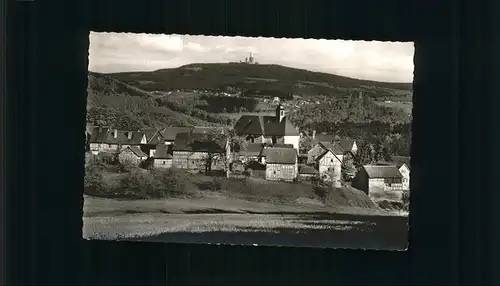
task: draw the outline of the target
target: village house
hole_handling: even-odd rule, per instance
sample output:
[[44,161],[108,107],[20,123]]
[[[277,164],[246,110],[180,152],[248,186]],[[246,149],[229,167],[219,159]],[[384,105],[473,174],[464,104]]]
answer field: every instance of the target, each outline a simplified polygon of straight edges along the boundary
[[409,190],[410,188],[410,170],[406,163],[402,163],[402,164],[397,165],[398,169],[403,177],[402,180],[402,184],[403,190]]
[[295,149],[293,145],[291,144],[280,144],[276,143],[278,144],[263,144],[263,147],[259,156],[258,161],[259,162],[262,164],[266,164],[266,158],[268,153],[267,151],[271,148],[280,148]]
[[355,154],[357,153],[358,148],[355,140],[351,139],[347,139],[343,138],[345,139],[341,139],[337,142],[342,149],[343,149],[345,153],[349,152]]
[[[173,148],[173,167],[201,172],[209,169],[213,171],[218,170],[225,170],[225,164],[224,155],[226,146],[220,146],[218,142],[213,141],[207,142],[203,133],[177,133]],[[206,165],[210,163],[210,167]]]
[[398,168],[394,165],[364,165],[357,173],[352,183],[353,187],[361,190],[368,194],[373,200],[378,200],[382,199],[389,200],[394,200],[398,201],[402,200],[403,191],[402,176]]
[[411,167],[410,163],[411,157],[403,156],[392,156],[392,160],[396,165],[400,171],[403,177],[403,189],[405,190],[409,190],[410,188],[410,179]]
[[146,137],[143,132],[137,131],[126,131],[114,129],[106,128],[100,128],[93,131],[90,137],[89,142],[89,147],[90,151],[94,154],[98,154],[100,152],[119,153],[123,149],[130,146],[135,146],[139,147],[143,144],[147,143]]
[[346,139],[348,138],[340,139],[339,137],[332,134],[324,133],[316,134],[316,130],[313,130],[311,137],[312,144],[315,144],[321,142],[325,142],[336,143],[341,147],[344,152],[344,153],[351,152],[354,154],[356,153],[358,148],[355,140],[353,139]]
[[318,169],[320,176],[326,176],[326,179],[331,182],[334,186],[339,187],[341,186],[341,180],[342,162],[341,155],[337,155],[336,153],[342,153],[337,150],[329,148],[320,155],[315,159]]
[[325,132],[317,134],[316,130],[313,130],[310,139],[311,137],[312,144],[315,144],[319,142],[334,142],[335,136],[336,135],[330,134],[328,134]]
[[403,177],[402,178],[403,191],[404,190],[408,191],[410,188],[410,157],[400,156],[391,156],[391,160],[390,162],[382,161],[377,162],[376,165],[384,165],[388,166],[395,165],[398,169]]
[[155,154],[153,160],[153,167],[156,168],[171,168],[173,164],[173,145],[159,144],[158,144],[155,149],[156,149]]
[[282,105],[278,105],[275,111],[275,116],[245,115],[241,116],[234,126],[234,129],[238,135],[243,136],[251,143],[271,143],[292,144],[299,153],[300,135],[297,129],[286,116],[286,112]]
[[267,156],[266,157],[266,180],[274,180],[293,181],[297,178],[298,174],[297,149],[293,148],[277,148],[273,147],[266,149]]
[[233,155],[232,160],[240,161],[244,163],[245,163],[252,160],[257,161],[258,161],[264,148],[264,144],[260,143],[247,143],[246,145],[233,147]]
[[159,132],[162,136],[165,144],[170,145],[170,144],[174,144],[176,136],[179,133],[189,133],[191,132],[193,128],[191,127],[166,127]]
[[142,132],[145,134],[146,138],[146,144],[142,144],[141,146],[141,150],[142,150],[151,157],[153,157],[155,153],[156,149],[156,146],[160,144],[165,144],[165,141],[163,136],[161,132],[164,129],[147,129]]
[[340,159],[341,164],[343,159],[344,153],[340,146],[338,144],[329,142],[318,142],[308,151],[307,156],[307,164],[313,164],[315,163],[317,158],[322,155],[329,150],[331,150],[334,155],[339,159]]
[[146,160],[148,157],[138,146],[128,146],[120,151],[118,158],[119,162],[123,164],[131,164],[138,165],[142,162]]

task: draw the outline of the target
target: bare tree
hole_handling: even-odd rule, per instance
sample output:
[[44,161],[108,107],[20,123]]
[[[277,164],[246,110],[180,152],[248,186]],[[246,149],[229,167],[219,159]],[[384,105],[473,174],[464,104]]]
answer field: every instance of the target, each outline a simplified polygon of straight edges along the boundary
[[244,148],[246,141],[235,133],[231,128],[225,127],[219,128],[211,128],[204,133],[196,136],[190,136],[188,143],[193,151],[199,150],[208,153],[204,163],[204,168],[206,173],[210,172],[215,162],[223,165],[226,170],[228,170],[231,152],[238,148]]

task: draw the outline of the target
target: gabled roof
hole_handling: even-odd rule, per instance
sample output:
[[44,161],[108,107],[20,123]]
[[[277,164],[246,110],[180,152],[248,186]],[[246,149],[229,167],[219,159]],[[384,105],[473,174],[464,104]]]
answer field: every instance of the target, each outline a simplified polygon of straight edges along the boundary
[[264,144],[260,143],[249,143],[247,144],[237,152],[237,153],[244,156],[258,156],[261,154],[263,147],[264,149]]
[[266,157],[267,155],[267,150],[269,150],[271,148],[283,148],[292,149],[294,148],[293,144],[264,144],[265,148],[263,149],[262,150],[261,155],[262,157]]
[[299,132],[297,130],[286,116],[279,123],[275,116],[246,115],[245,115],[242,115],[236,123],[233,129],[239,134],[259,135],[270,136],[299,136]]
[[[140,145],[143,138],[145,136],[143,132],[137,131],[130,131],[118,130],[106,128],[102,128],[102,129],[99,133],[99,130],[93,132],[89,141],[91,143],[119,144],[128,145]],[[117,137],[115,139],[114,135],[115,130]],[[129,140],[129,135],[131,132],[131,137]]]
[[317,174],[319,173],[318,170],[317,170],[311,166],[306,165],[304,164],[300,164],[299,167],[299,174]]
[[[336,153],[330,149],[326,149],[325,152],[324,152],[316,158],[316,161],[320,161],[326,154],[331,153],[335,156],[334,157],[342,163],[342,160],[336,155],[338,154],[334,154]],[[341,153],[340,155],[342,155]]]
[[156,150],[154,154],[154,158],[157,159],[171,159],[173,158],[172,153],[173,155],[173,150],[172,145],[159,144],[156,146]]
[[211,132],[224,132],[224,128],[222,127],[211,127],[199,126],[195,126],[197,127],[193,127],[191,131],[193,133],[207,134]]
[[396,165],[399,169],[403,164],[404,163],[410,170],[411,166],[410,165],[411,157],[403,156],[392,156],[392,160]]
[[326,150],[331,150],[333,154],[338,155],[342,155],[344,154],[344,150],[336,143],[326,142],[320,142],[316,143],[318,144],[324,148]]
[[128,146],[128,147],[122,150],[121,152],[124,152],[125,150],[129,150],[138,157],[147,157],[147,153],[146,155],[138,146]]
[[331,142],[333,141],[335,136],[332,134],[321,133],[319,134],[315,134],[313,140],[312,138],[313,143],[322,142]]
[[266,163],[269,164],[295,164],[297,159],[297,153],[296,149],[290,148],[277,148],[271,147],[273,148],[267,148],[266,151]]
[[192,131],[193,127],[167,127],[163,129],[160,132],[165,140],[168,141],[174,141],[178,133],[189,133]]
[[385,165],[365,165],[363,167],[367,174],[369,178],[402,178],[402,174],[400,173],[398,168],[394,165],[390,166]]
[[107,132],[108,132],[109,128],[107,128],[93,127],[92,130],[91,135],[89,139],[89,143],[103,143],[104,139],[105,140]]
[[350,139],[340,139],[338,143],[340,147],[341,147],[344,152],[351,151],[354,145],[355,141],[356,140]]
[[164,143],[164,139],[162,133],[161,135],[161,131],[164,129],[162,128],[160,129],[150,129],[142,130],[146,137],[147,144],[154,145],[162,144]]
[[225,151],[225,147],[214,141],[207,141],[205,135],[201,133],[178,133],[175,138],[173,150],[176,151],[204,152],[213,152],[222,153]]

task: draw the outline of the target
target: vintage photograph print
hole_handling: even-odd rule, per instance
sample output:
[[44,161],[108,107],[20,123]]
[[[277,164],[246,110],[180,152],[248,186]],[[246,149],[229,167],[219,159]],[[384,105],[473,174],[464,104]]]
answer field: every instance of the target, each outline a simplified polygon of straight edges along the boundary
[[83,235],[85,239],[161,242],[316,247],[362,249],[403,250],[407,249],[411,166],[410,162],[412,110],[412,90],[414,46],[412,42],[390,42],[307,39],[265,38],[90,32],[84,191]]

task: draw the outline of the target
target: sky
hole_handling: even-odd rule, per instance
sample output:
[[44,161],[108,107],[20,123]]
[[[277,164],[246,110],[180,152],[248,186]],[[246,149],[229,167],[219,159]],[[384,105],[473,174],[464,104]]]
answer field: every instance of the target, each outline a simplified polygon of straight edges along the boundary
[[388,42],[309,39],[264,38],[209,36],[121,33],[100,33],[90,32],[89,59],[89,71],[105,73],[141,71],[151,71],[167,68],[176,68],[183,65],[194,63],[214,63],[242,61],[251,53],[257,62],[261,64],[274,64],[362,79],[390,82],[413,82],[413,66],[414,47],[413,42]]

